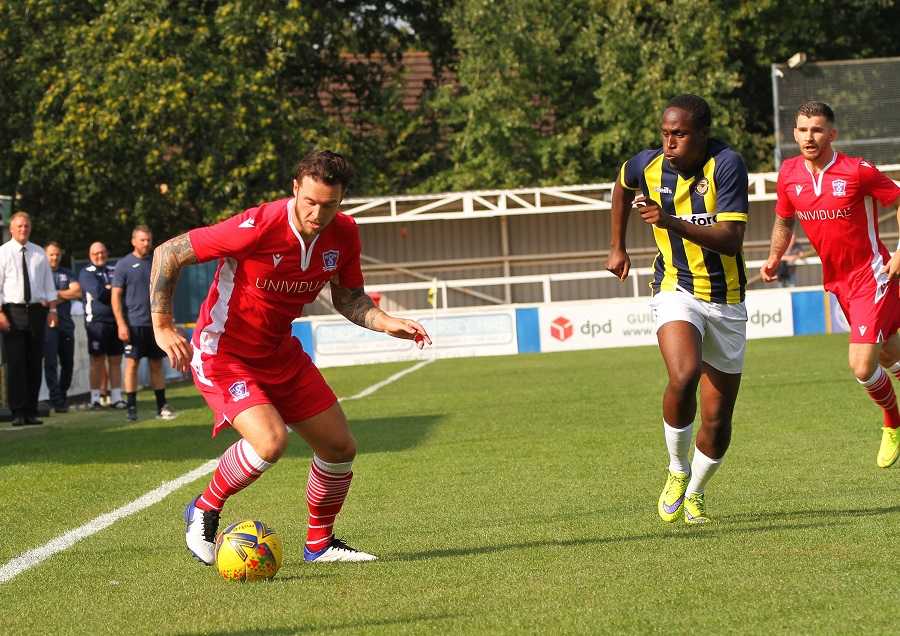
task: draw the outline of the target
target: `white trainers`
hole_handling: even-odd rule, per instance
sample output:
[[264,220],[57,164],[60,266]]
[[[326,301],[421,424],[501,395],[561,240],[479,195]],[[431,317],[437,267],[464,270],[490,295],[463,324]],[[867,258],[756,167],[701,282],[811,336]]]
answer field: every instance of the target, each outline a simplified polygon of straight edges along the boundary
[[166,403],[158,410],[156,418],[158,420],[171,420],[176,418],[178,414]]
[[188,548],[198,561],[210,566],[215,564],[215,544],[219,521],[219,511],[203,511],[195,506],[200,494],[194,499],[185,507],[186,535],[186,543]]
[[376,556],[357,550],[349,546],[341,539],[337,539],[332,535],[330,543],[324,548],[315,552],[311,551],[304,545],[304,559],[308,562],[369,562],[377,560]]

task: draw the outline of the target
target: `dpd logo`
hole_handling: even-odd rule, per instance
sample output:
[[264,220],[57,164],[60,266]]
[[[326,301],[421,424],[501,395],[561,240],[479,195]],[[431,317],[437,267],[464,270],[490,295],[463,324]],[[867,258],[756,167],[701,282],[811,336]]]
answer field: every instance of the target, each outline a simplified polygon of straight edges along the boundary
[[567,318],[560,316],[551,322],[550,327],[550,336],[562,342],[573,336],[573,326],[572,321]]

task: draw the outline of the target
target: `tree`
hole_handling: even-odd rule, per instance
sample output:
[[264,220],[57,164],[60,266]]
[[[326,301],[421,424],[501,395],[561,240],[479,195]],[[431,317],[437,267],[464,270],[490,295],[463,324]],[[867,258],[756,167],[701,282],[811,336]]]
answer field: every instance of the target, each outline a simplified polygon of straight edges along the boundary
[[[627,156],[659,141],[659,117],[666,101],[677,92],[695,92],[708,99],[714,111],[713,134],[735,146],[752,170],[772,169],[773,128],[770,65],[803,49],[812,61],[900,55],[900,46],[890,30],[875,27],[900,21],[900,6],[887,0],[739,0],[569,0],[423,0],[303,2],[299,0],[78,0],[0,0],[0,193],[16,195],[15,208],[34,213],[36,240],[61,239],[71,253],[83,254],[92,240],[104,240],[115,254],[128,251],[131,228],[138,223],[150,224],[159,240],[288,193],[293,164],[313,147],[328,147],[348,155],[360,171],[351,196],[611,181]],[[435,66],[432,81],[419,105],[403,104],[404,53],[427,50]]]
[[672,96],[681,93],[697,93],[710,103],[714,115],[712,134],[740,149],[743,144],[744,108],[737,94],[741,83],[738,64],[729,58],[724,26],[727,22],[727,15],[715,0],[674,0],[665,3],[616,1],[608,2],[597,33],[600,84],[594,90],[595,104],[588,117],[592,135],[587,149],[601,179],[614,179],[622,162],[639,150],[660,144],[660,118],[665,105]]
[[0,0],[0,194],[11,195],[17,193],[17,185],[24,158],[22,154],[14,151],[14,146],[27,147],[32,137],[32,119],[50,77],[65,55],[66,31],[89,22],[102,12],[103,3],[96,0],[58,0],[51,2]]
[[737,66],[727,58],[721,4],[711,0],[674,0],[667,3],[623,1],[576,0],[563,4],[549,0],[463,0],[453,12],[454,36],[460,51],[457,88],[445,85],[433,102],[446,128],[446,162],[434,177],[425,181],[418,190],[451,190],[597,182],[613,179],[622,161],[637,150],[658,142],[659,114],[670,97],[683,91],[701,94],[717,107],[716,132],[729,141],[740,140],[744,112],[734,94],[740,83]]
[[[329,79],[347,74],[346,44],[363,51],[405,46],[410,36],[396,21],[381,14],[376,21],[367,2],[319,3],[240,0],[225,2],[185,0],[125,0],[104,5],[104,12],[60,32],[62,58],[42,76],[42,92],[31,123],[33,135],[19,135],[11,147],[22,160],[18,176],[18,208],[34,212],[37,236],[58,238],[57,228],[68,228],[64,243],[81,251],[93,240],[103,240],[115,254],[129,250],[130,231],[137,223],[147,223],[160,241],[187,229],[228,217],[258,202],[288,195],[293,166],[310,149],[327,147],[353,158],[368,148],[355,146],[353,130],[322,108],[319,98]],[[366,83],[385,81],[367,66],[353,69],[359,83],[372,96],[380,93]],[[366,164],[360,160],[362,185],[374,181]],[[409,10],[431,7],[430,3],[402,3]]]
[[585,142],[584,124],[579,119],[590,100],[596,81],[595,61],[596,45],[587,38],[584,26],[594,4],[587,0],[578,0],[562,5],[551,0],[500,0],[496,2],[464,0],[449,11],[459,58],[455,70],[458,84],[444,84],[430,104],[445,132],[440,150],[427,157],[436,173],[416,188],[420,191],[476,189],[525,186],[553,182],[572,182],[580,177],[574,152]]

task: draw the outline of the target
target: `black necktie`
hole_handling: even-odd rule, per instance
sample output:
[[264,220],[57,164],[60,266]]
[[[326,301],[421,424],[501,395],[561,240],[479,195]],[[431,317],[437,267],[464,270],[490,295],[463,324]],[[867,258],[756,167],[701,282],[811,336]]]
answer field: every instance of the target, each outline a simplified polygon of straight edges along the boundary
[[31,286],[28,272],[26,256],[26,247],[22,246],[22,264],[23,270],[24,292],[24,299],[25,303],[29,303],[31,300]]

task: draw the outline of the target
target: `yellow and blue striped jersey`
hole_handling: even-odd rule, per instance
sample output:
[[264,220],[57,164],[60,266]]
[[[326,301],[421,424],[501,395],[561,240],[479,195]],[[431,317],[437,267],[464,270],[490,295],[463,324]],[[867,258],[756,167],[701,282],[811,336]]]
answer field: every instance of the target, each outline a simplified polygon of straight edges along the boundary
[[[661,149],[643,151],[623,164],[619,177],[622,186],[633,191],[640,190],[666,212],[696,224],[713,226],[720,221],[748,222],[748,174],[742,158],[723,142],[710,138],[705,162],[694,174],[683,174],[673,169],[665,158]],[[680,288],[705,301],[732,304],[744,301],[747,276],[743,250],[736,256],[727,256],[704,248],[673,233],[654,226],[654,235],[659,251],[654,261],[654,276],[651,286],[653,294]]]

